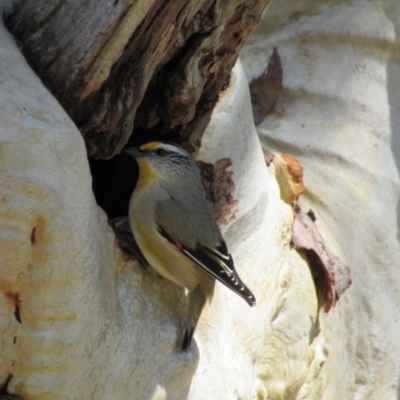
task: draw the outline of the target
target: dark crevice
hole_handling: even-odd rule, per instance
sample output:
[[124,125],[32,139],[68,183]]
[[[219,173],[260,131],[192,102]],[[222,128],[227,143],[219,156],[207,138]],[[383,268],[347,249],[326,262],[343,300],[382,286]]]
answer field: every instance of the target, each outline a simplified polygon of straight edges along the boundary
[[24,399],[20,396],[16,394],[12,394],[8,392],[8,387],[13,377],[13,376],[11,373],[6,379],[4,383],[1,385],[0,390],[0,400],[22,400]]
[[14,315],[16,320],[21,324],[22,322],[20,312],[20,305],[18,304],[15,305]]
[[4,293],[7,298],[14,306],[14,315],[16,320],[21,324],[22,322],[20,311],[21,303],[19,296],[19,294],[15,292],[6,292]]
[[137,165],[132,158],[123,153],[107,161],[99,160],[89,159],[89,163],[93,180],[93,190],[97,203],[106,213],[109,219],[115,218],[128,215],[128,211],[129,201],[137,179]]
[[1,394],[6,393],[6,392],[8,388],[8,386],[12,379],[13,375],[11,373],[6,379],[6,381],[2,384],[0,388],[0,392]]
[[32,230],[30,239],[31,243],[32,246],[36,244],[36,229],[38,228],[34,227]]

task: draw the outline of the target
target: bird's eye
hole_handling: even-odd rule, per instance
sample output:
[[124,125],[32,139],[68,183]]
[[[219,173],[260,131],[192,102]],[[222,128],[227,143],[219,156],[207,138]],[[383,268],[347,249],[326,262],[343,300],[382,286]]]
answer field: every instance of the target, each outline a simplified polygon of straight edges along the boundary
[[160,148],[155,151],[155,152],[157,156],[163,157],[167,155],[167,151],[161,148]]

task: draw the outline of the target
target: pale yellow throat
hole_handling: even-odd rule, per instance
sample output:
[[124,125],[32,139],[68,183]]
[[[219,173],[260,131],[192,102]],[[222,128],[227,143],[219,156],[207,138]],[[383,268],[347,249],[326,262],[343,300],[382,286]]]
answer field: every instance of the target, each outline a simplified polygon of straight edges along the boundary
[[137,161],[139,165],[139,175],[135,190],[136,191],[140,191],[147,187],[148,186],[153,182],[157,180],[157,174],[152,168],[148,162],[143,158],[138,158]]

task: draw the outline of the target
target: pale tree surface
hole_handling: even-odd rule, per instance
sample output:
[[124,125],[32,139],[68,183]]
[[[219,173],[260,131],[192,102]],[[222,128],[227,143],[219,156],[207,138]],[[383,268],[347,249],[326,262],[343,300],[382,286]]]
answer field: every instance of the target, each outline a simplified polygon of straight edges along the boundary
[[300,160],[304,166],[306,191],[300,200],[304,209],[312,208],[317,216],[317,224],[336,241],[351,269],[353,283],[332,313],[320,313],[321,331],[313,346],[316,354],[298,398],[349,399],[395,399],[399,398],[400,322],[400,269],[399,218],[400,183],[399,179],[400,155],[400,3],[396,1],[361,1],[317,2],[275,1],[269,9],[267,15],[241,53],[241,58],[250,82],[264,70],[275,46],[279,54],[283,69],[283,106],[279,113],[270,113],[257,127],[263,148],[292,154]]
[[[400,96],[398,48],[398,5],[393,3],[348,2],[331,5],[277,1],[269,10],[258,31],[241,53],[247,76],[236,56],[268,2],[252,2],[250,7],[223,9],[225,2],[171,3],[163,8],[160,2],[102,2],[105,7],[115,6],[113,17],[93,12],[93,19],[72,18],[60,1],[43,8],[42,2],[22,2],[15,15],[7,6],[7,26],[16,34],[17,43],[2,25],[0,33],[0,180],[0,245],[1,251],[0,302],[0,396],[11,394],[27,399],[275,399],[396,398],[398,381],[399,249],[397,234],[398,173],[396,163]],[[199,161],[219,171],[213,208],[241,276],[257,297],[257,306],[253,309],[227,289],[218,284],[212,303],[203,311],[190,352],[175,350],[183,322],[184,292],[121,251],[104,211],[96,204],[87,154],[107,160],[127,143],[131,134],[174,131]],[[265,69],[273,47],[277,47],[283,66],[283,110],[268,115],[257,128],[263,147],[296,155],[304,164],[307,193],[300,198],[303,209],[313,208],[320,229],[332,251],[350,265],[353,284],[326,313],[307,257],[292,248],[293,208],[281,196],[290,179],[280,173],[288,157],[277,154],[267,167],[253,120],[248,83]],[[41,40],[54,36],[60,55],[41,67]],[[76,36],[75,41],[62,42],[56,18],[68,19],[68,33]],[[156,40],[148,32],[134,45],[135,27],[153,26],[156,21]],[[50,18],[33,19],[26,31],[18,21],[28,21],[36,6]],[[253,22],[242,37],[229,26]],[[92,33],[82,36],[70,26],[72,20]],[[210,30],[195,35],[207,15]],[[53,86],[58,74],[63,86],[58,93]],[[198,117],[195,123],[184,119],[185,114]],[[69,53],[75,43],[81,54]],[[237,41],[225,48],[229,36]],[[143,55],[144,65],[134,63]]]

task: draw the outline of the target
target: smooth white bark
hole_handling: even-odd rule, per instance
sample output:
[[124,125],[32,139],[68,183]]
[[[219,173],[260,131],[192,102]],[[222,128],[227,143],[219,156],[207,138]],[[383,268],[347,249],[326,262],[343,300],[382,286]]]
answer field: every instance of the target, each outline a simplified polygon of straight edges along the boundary
[[400,348],[399,335],[400,329],[399,216],[400,104],[400,64],[398,55],[400,26],[400,3],[396,1],[347,1],[338,3],[281,1],[277,0],[270,8],[264,21],[245,48],[241,55],[249,81],[263,71],[274,46],[278,48],[284,71],[283,79],[285,108],[282,115],[268,115],[257,129],[263,145],[270,149],[289,153],[300,159],[305,169],[306,192],[301,201],[306,211],[310,206],[317,214],[317,223],[333,244],[337,240],[336,253],[342,252],[352,272],[353,285],[330,314],[320,313],[321,331],[314,343],[315,354],[306,379],[297,399],[393,399],[398,397]]

